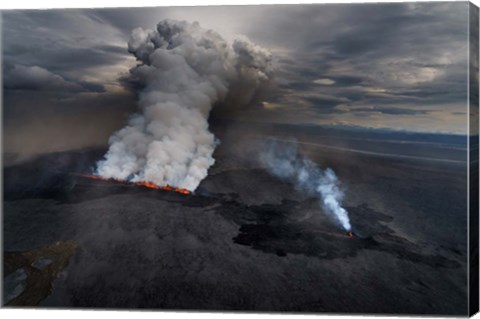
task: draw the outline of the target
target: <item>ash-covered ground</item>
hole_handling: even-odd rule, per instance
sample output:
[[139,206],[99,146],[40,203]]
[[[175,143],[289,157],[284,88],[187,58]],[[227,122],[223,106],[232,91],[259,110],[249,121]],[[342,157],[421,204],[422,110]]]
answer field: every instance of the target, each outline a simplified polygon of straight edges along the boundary
[[[440,142],[429,136],[350,134],[295,129],[286,127],[250,130],[246,133],[237,134],[241,127],[226,129],[219,127],[217,133],[223,141],[215,153],[216,162],[193,196],[104,181],[88,179],[71,173],[86,173],[106,150],[87,150],[50,154],[4,168],[4,270],[4,301],[5,305],[20,306],[18,300],[38,300],[38,307],[152,308],[157,309],[369,313],[434,314],[467,315],[467,178],[465,144],[443,137]],[[306,195],[287,182],[274,177],[261,167],[256,158],[263,139],[269,135],[297,138],[302,153],[324,168],[331,167],[338,175],[345,193],[343,206],[348,210],[355,236],[350,238],[324,214],[317,198]],[[43,281],[41,289],[28,280],[39,271],[57,278]],[[51,285],[51,293],[45,293],[45,285]]]

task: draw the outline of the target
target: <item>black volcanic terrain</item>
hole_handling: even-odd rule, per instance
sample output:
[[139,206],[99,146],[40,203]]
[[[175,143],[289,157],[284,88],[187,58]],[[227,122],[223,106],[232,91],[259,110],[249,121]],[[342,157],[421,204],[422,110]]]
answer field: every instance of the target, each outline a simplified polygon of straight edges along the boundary
[[465,151],[455,141],[442,144],[429,139],[419,140],[414,136],[408,140],[390,135],[380,140],[367,136],[325,138],[306,130],[296,135],[302,152],[322,167],[331,167],[337,173],[345,193],[344,206],[349,212],[354,234],[351,238],[325,215],[317,199],[300,192],[291,184],[273,177],[259,165],[255,158],[263,135],[273,134],[265,131],[246,134],[236,140],[224,131],[222,142],[215,154],[216,162],[193,195],[187,195],[106,181],[89,179],[75,174],[88,173],[105,150],[86,150],[49,154],[4,168],[4,304],[11,306],[127,308],[313,312],[433,314],[465,315],[467,311],[467,195]]

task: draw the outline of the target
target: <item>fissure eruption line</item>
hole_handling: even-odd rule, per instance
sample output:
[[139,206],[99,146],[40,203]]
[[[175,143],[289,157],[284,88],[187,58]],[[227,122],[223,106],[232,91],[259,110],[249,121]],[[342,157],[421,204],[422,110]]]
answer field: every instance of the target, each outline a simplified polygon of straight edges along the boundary
[[111,178],[104,178],[100,176],[96,175],[82,174],[78,174],[78,177],[79,176],[90,179],[117,183],[118,184],[123,184],[128,185],[139,186],[154,189],[174,192],[186,195],[190,195],[193,193],[192,192],[186,189],[177,187],[173,187],[169,185],[162,186],[149,182],[133,182],[121,180],[119,180]]

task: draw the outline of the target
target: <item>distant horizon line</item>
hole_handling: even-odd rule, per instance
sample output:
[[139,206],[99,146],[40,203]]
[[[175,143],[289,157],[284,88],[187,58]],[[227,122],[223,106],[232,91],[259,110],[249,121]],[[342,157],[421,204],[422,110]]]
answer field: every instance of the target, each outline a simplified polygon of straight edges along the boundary
[[330,129],[335,129],[357,131],[394,133],[415,134],[447,135],[470,137],[475,136],[479,136],[479,134],[471,134],[467,132],[463,132],[441,131],[420,131],[404,129],[399,129],[384,127],[372,127],[357,125],[333,124],[326,124],[304,123],[271,122],[262,121],[258,120],[232,119],[228,119],[228,121],[246,123],[266,124],[277,125],[299,126],[308,127],[316,127]]

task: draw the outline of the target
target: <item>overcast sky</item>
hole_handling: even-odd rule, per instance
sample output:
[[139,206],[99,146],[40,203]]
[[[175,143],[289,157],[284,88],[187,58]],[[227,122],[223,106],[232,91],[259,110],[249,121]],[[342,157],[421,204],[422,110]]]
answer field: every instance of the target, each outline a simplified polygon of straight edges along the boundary
[[34,127],[51,133],[44,137],[47,141],[61,130],[78,144],[89,144],[92,138],[102,145],[111,133],[125,122],[126,116],[135,110],[134,96],[123,80],[136,61],[127,51],[127,44],[132,28],[154,28],[158,21],[167,18],[199,22],[201,26],[213,29],[230,41],[241,33],[272,52],[276,69],[274,85],[264,99],[240,115],[243,119],[278,122],[352,126],[418,131],[465,133],[467,115],[468,3],[389,3],[385,4],[344,4],[220,7],[190,7],[114,9],[14,11],[4,11],[2,19],[5,130],[11,146],[22,143]]

